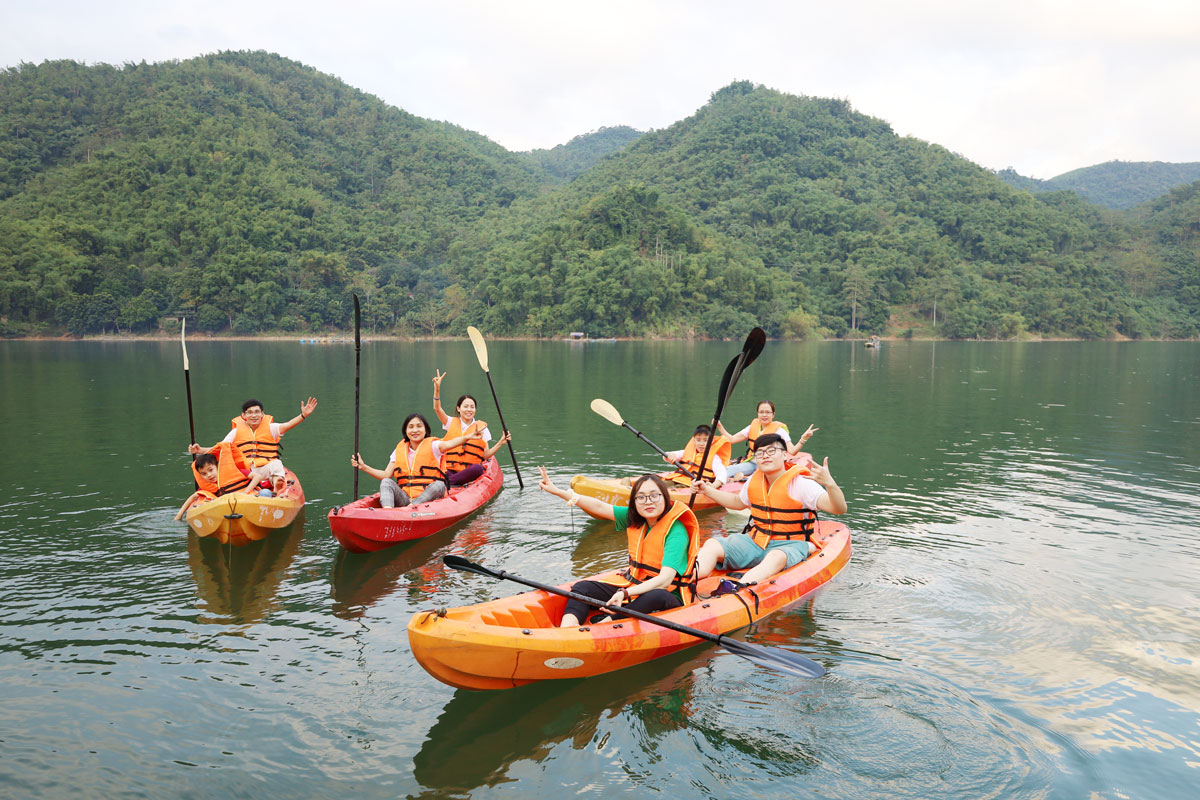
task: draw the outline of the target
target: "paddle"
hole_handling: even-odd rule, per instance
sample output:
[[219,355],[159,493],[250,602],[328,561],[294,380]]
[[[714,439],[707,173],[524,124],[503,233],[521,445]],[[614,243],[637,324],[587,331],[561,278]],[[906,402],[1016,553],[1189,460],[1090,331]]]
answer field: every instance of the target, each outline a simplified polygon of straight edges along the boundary
[[611,613],[618,613],[681,633],[712,642],[735,654],[760,665],[802,677],[811,678],[821,677],[826,671],[819,663],[795,653],[785,650],[777,650],[682,625],[677,623],[632,610],[625,606],[611,607],[598,600],[550,585],[543,584],[502,571],[494,571],[459,556],[449,555],[443,558],[444,564],[448,567],[502,580],[508,580],[571,599],[581,601]]
[[[488,366],[488,355],[486,343],[478,329],[473,326],[468,326],[467,332],[475,351],[480,365],[488,378],[489,384],[503,432],[508,433],[500,408]],[[510,440],[507,444],[520,488],[524,487],[511,442]]]
[[[597,397],[591,402],[590,407],[594,412],[616,425],[626,428],[632,432],[640,439],[665,458],[671,460],[667,453],[637,430],[624,421],[620,414],[610,402]],[[690,478],[694,479],[694,475],[677,462],[672,462],[677,469]]]
[[[188,407],[190,438],[190,443],[195,443],[194,425],[194,421],[192,399],[190,388],[190,372],[189,361],[186,348],[186,317],[183,317],[181,328],[181,343],[183,354],[183,359],[185,378],[185,383]],[[198,490],[198,484],[194,478],[194,488]],[[195,461],[196,456],[192,454],[192,461]]]
[[[744,369],[755,361],[765,346],[765,332],[759,327],[755,327],[750,333],[744,343],[742,350],[728,365],[723,375],[719,391],[718,402],[711,426],[712,431],[699,463],[703,466],[706,462],[713,442],[716,437],[717,426],[726,404]],[[688,500],[689,509],[694,505],[696,494],[692,494]]]
[[[358,295],[354,293],[355,345],[355,393],[354,416],[354,453],[359,454],[359,420],[360,398],[360,359],[361,347],[360,324],[360,303]],[[353,479],[352,500],[358,500],[358,488],[359,472],[358,468],[353,468]]]

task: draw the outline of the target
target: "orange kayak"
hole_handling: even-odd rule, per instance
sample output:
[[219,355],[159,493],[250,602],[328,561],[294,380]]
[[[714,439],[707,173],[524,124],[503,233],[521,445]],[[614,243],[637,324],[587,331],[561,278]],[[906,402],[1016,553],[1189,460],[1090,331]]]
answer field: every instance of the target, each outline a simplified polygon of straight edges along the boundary
[[192,506],[184,517],[189,527],[199,537],[213,537],[222,544],[241,546],[267,537],[271,532],[291,525],[305,505],[305,495],[298,478],[291,470],[286,470],[287,487],[282,494],[268,498],[241,492],[228,494]]
[[[541,589],[476,605],[443,610],[417,612],[408,623],[408,634],[412,652],[420,665],[441,682],[464,689],[503,689],[543,680],[592,676],[639,664],[703,642],[700,638],[632,618],[571,628],[557,628],[567,600]],[[848,563],[851,554],[850,529],[842,523],[821,520],[813,539],[821,548],[815,555],[761,584],[718,597],[708,597],[725,575],[719,571],[700,582],[701,601],[654,615],[665,620],[714,634],[728,633],[793,604],[830,580]],[[590,578],[599,581],[616,576],[616,569]]]

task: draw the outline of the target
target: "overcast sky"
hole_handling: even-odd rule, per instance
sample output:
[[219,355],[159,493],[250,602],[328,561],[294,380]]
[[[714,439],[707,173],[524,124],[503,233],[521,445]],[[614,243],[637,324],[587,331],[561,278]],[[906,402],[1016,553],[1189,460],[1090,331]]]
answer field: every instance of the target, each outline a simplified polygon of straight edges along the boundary
[[889,121],[896,132],[939,144],[993,170],[1010,166],[1039,179],[1105,161],[1200,161],[1200,0],[1007,0],[998,3],[969,0],[809,0],[724,2],[668,0],[514,0],[417,2],[166,0],[131,1],[4,0],[0,15],[0,67],[53,59],[112,64],[183,59],[224,50],[268,50],[312,66],[418,116],[448,121],[483,134],[513,151],[550,147],[602,126],[627,125],[643,130],[665,127],[697,111],[714,91],[736,80],[749,80],[790,94],[846,98],[858,111]]

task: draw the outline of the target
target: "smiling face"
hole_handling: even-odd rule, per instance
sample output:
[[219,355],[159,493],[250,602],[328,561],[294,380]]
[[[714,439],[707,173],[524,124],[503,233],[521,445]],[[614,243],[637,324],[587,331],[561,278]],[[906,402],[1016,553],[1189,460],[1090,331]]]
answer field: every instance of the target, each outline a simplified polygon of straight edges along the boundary
[[469,425],[474,419],[476,412],[476,404],[474,399],[468,396],[461,400],[457,407],[458,413],[463,422]]
[[418,417],[413,417],[408,423],[405,429],[406,437],[411,446],[417,446],[425,437],[425,423]]
[[252,428],[256,428],[258,424],[262,421],[264,414],[262,407],[256,405],[244,410],[241,415],[244,421]]
[[704,433],[698,433],[693,436],[693,440],[697,453],[702,453],[707,446],[709,439],[709,435]]
[[766,402],[763,402],[759,404],[757,411],[757,416],[760,423],[764,426],[773,421],[774,415],[774,410],[770,403]]

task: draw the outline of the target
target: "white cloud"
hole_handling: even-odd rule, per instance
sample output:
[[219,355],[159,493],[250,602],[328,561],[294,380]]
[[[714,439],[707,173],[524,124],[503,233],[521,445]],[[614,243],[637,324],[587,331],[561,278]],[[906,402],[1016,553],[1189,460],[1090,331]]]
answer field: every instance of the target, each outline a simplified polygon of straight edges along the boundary
[[693,113],[714,91],[735,80],[751,80],[789,93],[846,98],[859,110],[890,121],[898,132],[937,142],[989,168],[1011,167],[1041,178],[1106,160],[1200,161],[1200,107],[1192,99],[1200,78],[1200,5],[1192,0],[1097,0],[1014,0],[1003,7],[960,0],[829,2],[544,1],[378,2],[131,2],[103,4],[51,1],[6,9],[0,40],[0,65],[57,58],[113,63],[183,59],[224,49],[265,49],[301,61],[415,114],[476,130],[512,149],[549,147],[606,124],[659,129]]

